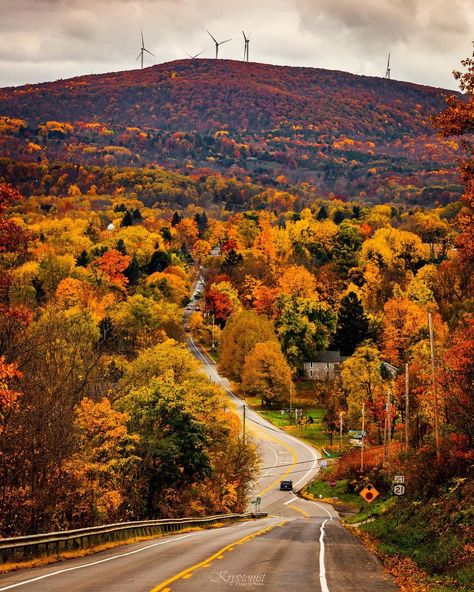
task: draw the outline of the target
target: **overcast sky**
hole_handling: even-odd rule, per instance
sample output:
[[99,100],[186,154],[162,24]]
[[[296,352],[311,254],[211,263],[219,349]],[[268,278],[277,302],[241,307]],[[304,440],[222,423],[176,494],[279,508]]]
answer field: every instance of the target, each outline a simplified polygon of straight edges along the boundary
[[140,47],[140,29],[144,28],[145,46],[157,57],[146,56],[145,65],[185,58],[187,52],[193,54],[205,49],[204,57],[214,57],[214,50],[206,28],[219,40],[231,37],[232,41],[220,47],[220,57],[241,60],[243,53],[242,28],[250,38],[250,61],[285,65],[321,67],[377,76],[384,75],[389,49],[392,56],[392,78],[448,88],[457,88],[450,72],[460,66],[459,61],[470,54],[474,37],[474,0],[147,0],[0,0],[0,87],[53,80],[79,75],[137,68],[136,60]]

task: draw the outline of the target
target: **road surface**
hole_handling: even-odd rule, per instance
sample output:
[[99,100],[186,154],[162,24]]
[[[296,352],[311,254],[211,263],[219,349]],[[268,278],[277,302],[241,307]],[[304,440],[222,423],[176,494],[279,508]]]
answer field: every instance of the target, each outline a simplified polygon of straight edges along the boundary
[[[262,497],[261,510],[270,513],[268,518],[243,522],[221,528],[172,535],[145,542],[124,546],[83,558],[60,562],[50,566],[25,570],[0,576],[0,591],[39,592],[197,592],[236,590],[271,592],[395,592],[399,589],[383,571],[378,560],[365,549],[361,543],[341,526],[337,513],[330,505],[301,499],[292,492],[279,491],[280,479],[293,479],[294,491],[301,489],[319,470],[319,452],[281,431],[247,408],[246,413],[247,433],[255,440],[263,466],[254,486],[254,496]],[[219,375],[213,362],[189,337],[189,347],[211,379],[224,387],[238,414],[243,415],[243,402],[233,393],[227,380]]]

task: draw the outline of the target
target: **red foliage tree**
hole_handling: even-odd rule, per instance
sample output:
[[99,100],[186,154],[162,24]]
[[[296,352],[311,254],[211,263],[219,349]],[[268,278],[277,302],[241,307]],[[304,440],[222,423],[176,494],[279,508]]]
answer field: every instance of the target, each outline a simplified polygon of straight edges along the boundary
[[93,265],[102,271],[110,283],[112,285],[123,291],[125,290],[128,283],[128,279],[123,273],[129,265],[131,260],[131,257],[122,254],[118,251],[114,249],[110,249],[99,258],[94,261]]
[[[463,73],[458,71],[454,72],[454,77],[460,81],[460,87],[467,97],[461,99],[453,95],[447,99],[447,107],[434,121],[435,125],[439,128],[444,136],[456,135],[469,136],[474,132],[474,51],[472,57],[461,61],[462,65],[468,69]],[[474,262],[474,144],[471,139],[464,139],[462,143],[470,158],[464,160],[461,165],[461,172],[465,185],[464,201],[465,209],[459,214],[459,222],[462,228],[462,232],[458,237],[458,243],[462,257],[467,261]]]
[[459,329],[453,334],[451,347],[447,350],[445,358],[445,365],[441,380],[444,386],[447,418],[449,423],[454,426],[458,433],[467,436],[471,448],[474,441],[474,320],[470,320],[467,326]]

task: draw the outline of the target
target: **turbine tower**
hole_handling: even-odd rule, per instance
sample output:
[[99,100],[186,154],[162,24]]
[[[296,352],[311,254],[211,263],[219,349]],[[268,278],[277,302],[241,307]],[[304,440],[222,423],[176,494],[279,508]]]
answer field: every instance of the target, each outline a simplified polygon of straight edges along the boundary
[[218,42],[209,31],[207,31],[209,35],[213,40],[215,44],[215,48],[216,52],[215,54],[215,58],[218,59],[219,46],[230,41],[231,41],[231,39],[223,40],[225,41]]
[[390,79],[391,70],[390,65],[390,51],[388,54],[388,58],[386,72],[385,77],[386,79]]
[[143,69],[144,65],[144,54],[145,52],[151,55],[151,56],[156,57],[150,51],[145,48],[144,43],[143,31],[141,31],[141,39],[142,43],[140,52],[137,58],[135,59],[137,60],[141,58],[141,69]]
[[194,55],[192,55],[186,52],[186,53],[190,59],[195,59],[197,58],[204,53],[205,53],[206,50],[204,50]]
[[248,62],[249,60],[249,45],[250,39],[246,37],[246,36],[243,30],[242,32],[244,39],[244,61]]

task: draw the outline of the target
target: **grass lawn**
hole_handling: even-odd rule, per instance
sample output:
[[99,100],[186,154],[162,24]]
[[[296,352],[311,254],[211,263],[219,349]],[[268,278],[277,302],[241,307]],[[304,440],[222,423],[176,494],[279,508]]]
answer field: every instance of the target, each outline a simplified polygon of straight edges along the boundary
[[[268,410],[260,408],[260,400],[257,398],[246,398],[250,407],[256,407],[261,415],[276,426],[286,431],[292,435],[307,442],[320,450],[324,453],[323,448],[330,453],[331,457],[339,457],[339,437],[333,437],[333,443],[332,446],[323,421],[326,412],[325,408],[315,407],[304,409],[304,414],[313,418],[313,424],[298,425],[290,424],[289,412],[282,414],[280,410]],[[344,447],[348,446],[348,437],[344,434],[343,445]]]
[[217,364],[219,361],[219,357],[217,351],[217,350],[206,349],[206,352],[210,358],[212,358],[215,363]]
[[320,496],[322,496],[322,499],[330,500],[336,496],[339,500],[352,506],[356,509],[361,508],[365,503],[363,499],[356,493],[347,493],[347,480],[338,480],[335,487],[331,487],[327,481],[319,479],[312,482],[305,490],[305,494],[308,494],[316,499],[321,499]]

